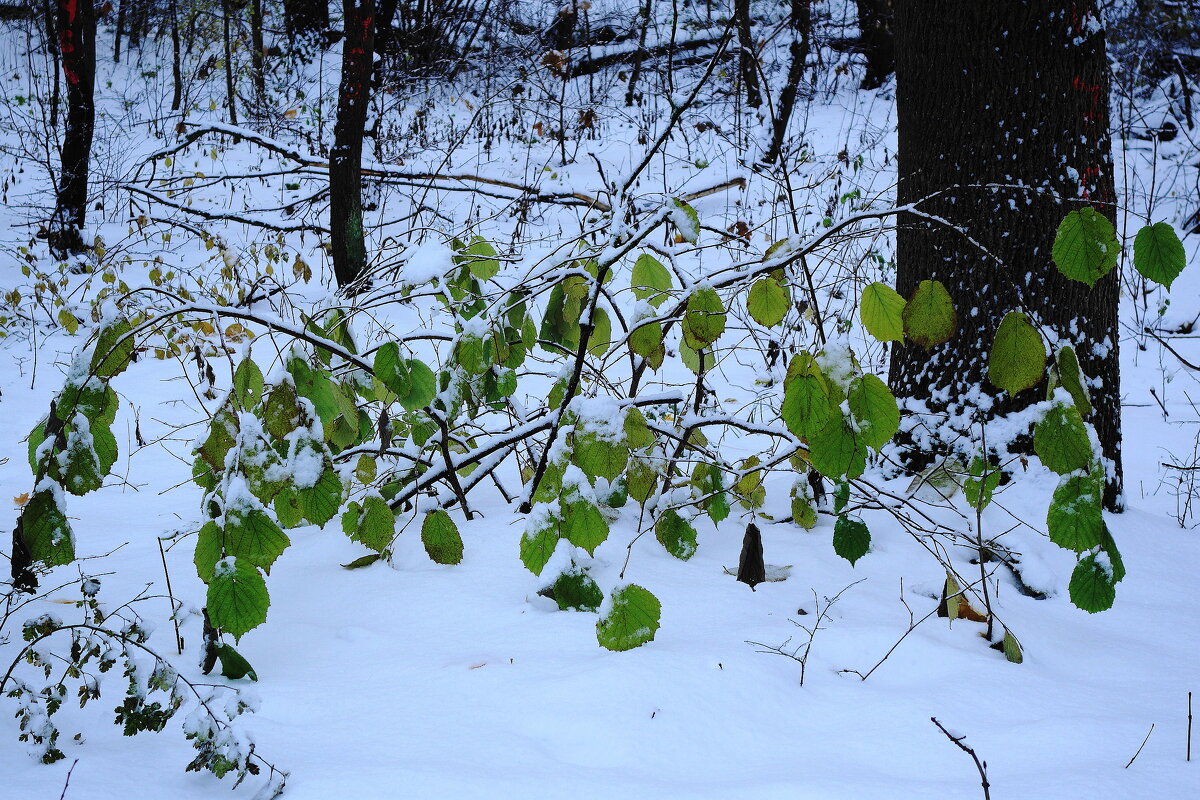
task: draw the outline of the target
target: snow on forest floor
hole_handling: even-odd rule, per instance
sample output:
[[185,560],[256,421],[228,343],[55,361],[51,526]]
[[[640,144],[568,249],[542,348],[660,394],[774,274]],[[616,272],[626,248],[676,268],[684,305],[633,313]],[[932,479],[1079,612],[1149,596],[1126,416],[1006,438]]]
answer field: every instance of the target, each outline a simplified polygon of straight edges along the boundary
[[[1200,692],[1200,617],[1191,606],[1200,569],[1200,536],[1177,521],[1179,506],[1160,462],[1189,463],[1200,420],[1188,397],[1193,378],[1151,340],[1142,353],[1132,332],[1122,348],[1127,512],[1105,516],[1129,569],[1112,610],[1091,616],[1070,605],[1066,589],[1075,558],[1028,533],[1011,535],[1049,599],[1025,598],[1006,577],[998,582],[997,615],[1022,641],[1025,663],[1014,665],[980,639],[981,625],[932,617],[945,573],[890,517],[864,514],[873,532],[873,550],[853,567],[833,552],[829,516],[808,532],[789,524],[764,524],[765,561],[792,568],[786,580],[749,588],[726,573],[737,565],[744,527],[733,517],[716,527],[702,518],[698,553],[685,564],[645,537],[634,546],[625,579],[651,588],[662,602],[662,626],[652,644],[620,654],[596,646],[594,614],[559,611],[517,557],[522,520],[497,494],[474,501],[481,518],[461,524],[466,556],[455,568],[432,564],[412,532],[399,538],[393,564],[351,571],[340,567],[366,552],[336,528],[292,530],[293,545],[272,569],[269,621],[238,644],[262,680],[247,689],[261,698],[260,709],[242,719],[264,757],[290,773],[286,797],[303,800],[351,797],[959,798],[983,795],[975,765],[929,719],[934,716],[985,760],[994,798],[1200,797],[1200,731],[1195,763],[1185,763],[1189,691]],[[161,446],[132,451],[134,415],[149,440],[197,409],[174,364],[142,362],[119,379],[122,481],[71,503],[81,555],[109,554],[86,567],[104,575],[102,597],[109,605],[165,589],[157,537],[196,521],[199,495],[194,485],[171,489],[189,476],[190,465]],[[229,783],[182,770],[194,753],[173,722],[164,733],[125,739],[110,717],[119,690],[112,687],[98,703],[60,712],[67,759],[48,767],[28,758],[12,724],[0,723],[0,798],[57,798],[69,776],[66,798],[200,798],[224,791]],[[0,498],[6,504],[31,488],[23,438],[44,412],[80,339],[60,333],[8,337],[0,354]],[[889,97],[850,94],[804,113],[814,150],[831,153],[889,127]],[[1056,477],[1036,464],[1002,493],[986,521],[998,531],[1012,524],[1008,511],[1040,528]],[[194,609],[204,601],[188,541],[165,556],[175,596]],[[1183,322],[1198,310],[1197,237],[1188,237],[1190,268],[1176,284],[1167,321]],[[7,254],[0,261],[0,287],[22,282],[12,248],[30,233],[17,212],[0,212]],[[174,663],[196,677],[200,621],[194,614],[182,624],[186,650]],[[801,647],[822,611],[801,685],[799,662],[761,651],[763,646]],[[711,185],[738,173],[711,140],[713,163],[695,185]],[[622,570],[624,547],[612,547],[592,567],[605,586]],[[616,172],[632,159],[620,138],[591,146]],[[170,605],[159,602],[153,643],[171,651]],[[790,479],[772,478],[767,511],[781,517]],[[638,534],[632,506],[612,528],[612,542],[628,542]],[[70,607],[43,602],[29,612],[70,615]],[[592,166],[581,156],[573,178],[583,186]],[[250,797],[262,782],[251,777],[234,795]],[[1123,316],[1135,331],[1141,320],[1128,302]],[[870,176],[879,191],[891,181],[883,170]],[[112,221],[111,240],[120,240],[127,223]],[[1171,417],[1148,395],[1156,385]],[[731,201],[709,197],[714,215]],[[863,151],[879,163],[878,140]]]

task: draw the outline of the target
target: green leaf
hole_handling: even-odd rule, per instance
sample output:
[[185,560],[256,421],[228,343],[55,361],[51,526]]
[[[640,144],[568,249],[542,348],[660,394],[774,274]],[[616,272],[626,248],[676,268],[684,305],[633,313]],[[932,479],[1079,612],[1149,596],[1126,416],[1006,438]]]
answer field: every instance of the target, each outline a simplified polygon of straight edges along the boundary
[[1103,486],[1100,473],[1093,475],[1073,474],[1063,479],[1056,489],[1047,513],[1047,526],[1051,541],[1064,548],[1080,553],[1086,552],[1102,544],[1104,528],[1101,505]]
[[223,643],[216,648],[216,652],[221,664],[220,674],[224,677],[235,680],[245,677],[257,683],[258,677],[249,662],[242,656],[229,644]]
[[133,337],[128,335],[132,330],[130,323],[123,318],[118,318],[102,328],[98,336],[90,367],[91,373],[105,380],[112,378],[124,371],[132,360],[134,348]]
[[1094,554],[1080,559],[1073,572],[1069,585],[1069,594],[1074,605],[1089,613],[1097,613],[1111,608],[1115,599],[1115,582],[1110,560]]
[[807,481],[799,480],[793,487],[791,493],[791,511],[794,522],[805,530],[810,530],[816,526],[818,520],[817,510],[813,504]]
[[496,275],[499,271],[500,267],[495,248],[488,242],[480,236],[474,236],[470,245],[463,250],[463,255],[457,258],[466,263],[472,275],[479,280],[488,280]]
[[1023,663],[1023,654],[1021,646],[1014,636],[1006,628],[1002,644],[1002,649],[1007,661],[1017,664]]
[[295,355],[288,360],[286,367],[293,379],[296,393],[310,401],[322,423],[330,423],[339,411],[333,387],[332,375],[325,369],[313,368],[305,358]]
[[847,396],[849,407],[858,425],[861,438],[867,445],[877,450],[889,442],[899,429],[900,417],[897,402],[885,383],[873,374],[866,374],[851,383]]
[[552,586],[553,597],[561,610],[597,611],[603,600],[603,593],[596,583],[586,571],[573,567],[559,575]]
[[720,468],[715,464],[700,462],[693,468],[692,483],[694,495],[705,499],[699,501],[702,508],[708,513],[714,524],[718,524],[729,516],[730,510],[729,502],[725,492],[724,476]]
[[1073,348],[1069,346],[1062,346],[1056,355],[1057,379],[1071,396],[1077,409],[1084,415],[1089,414],[1092,408],[1090,398],[1076,354]]
[[574,447],[571,454],[573,463],[585,472],[590,478],[603,477],[612,481],[625,469],[629,454],[629,446],[623,441],[615,441],[601,437],[592,432],[576,433]]
[[1069,212],[1058,228],[1052,247],[1052,258],[1061,273],[1070,279],[1093,285],[1116,265],[1120,249],[1112,222],[1093,208],[1089,207]]
[[334,517],[341,503],[342,485],[337,473],[327,464],[315,485],[298,490],[297,499],[304,517],[312,524],[322,527]]
[[381,553],[376,552],[362,556],[346,564],[340,565],[345,569],[353,570],[367,567],[379,561],[382,557]]
[[736,482],[732,488],[742,506],[747,509],[756,509],[761,507],[765,501],[766,493],[763,484],[765,474],[762,469],[755,469],[761,462],[757,456],[751,456],[741,462],[740,469],[744,473]]
[[913,342],[928,350],[951,339],[957,331],[957,315],[951,298],[943,283],[935,280],[925,280],[920,282],[917,288],[903,309],[902,316],[904,331]]
[[1112,565],[1114,582],[1119,582],[1123,580],[1126,574],[1126,570],[1121,556],[1109,529],[1104,524],[1101,537],[1101,545],[1102,549],[1108,556]]
[[376,495],[369,495],[363,499],[361,512],[357,515],[356,526],[350,538],[379,553],[383,552],[391,543],[395,537],[395,515],[385,499]]
[[289,537],[261,510],[249,508],[245,509],[228,510],[226,514],[223,542],[225,555],[236,557],[239,562],[261,568],[269,574],[270,567],[291,543]]
[[578,501],[563,504],[561,530],[562,536],[576,546],[582,548],[592,555],[597,547],[607,539],[609,532],[608,524],[595,504],[587,500],[576,500]]
[[1056,403],[1037,424],[1034,433],[1034,450],[1045,466],[1061,475],[1088,468],[1093,458],[1092,447],[1079,410],[1073,406]]
[[463,335],[456,344],[454,352],[456,362],[472,375],[478,375],[488,366],[485,362],[483,351],[483,342],[479,337],[471,335]]
[[834,415],[841,416],[837,406],[841,403],[833,398],[829,384],[811,354],[802,352],[795,355],[789,364],[785,381],[785,393],[780,415],[791,432],[800,438],[807,439],[822,429]]
[[848,561],[853,565],[869,551],[871,541],[871,537],[868,527],[859,519],[840,514],[836,520],[833,541],[834,549],[837,554]]
[[880,342],[902,341],[904,336],[904,326],[903,315],[907,301],[892,288],[882,283],[876,282],[869,285],[863,290],[860,303],[860,318],[867,331]]
[[638,585],[630,584],[612,594],[612,606],[607,615],[596,623],[597,639],[600,645],[612,651],[627,651],[653,640],[660,625],[661,605],[658,599],[649,591]]
[[653,493],[657,485],[658,474],[651,462],[640,458],[636,458],[630,461],[626,475],[626,483],[629,495],[643,505]]
[[665,352],[663,340],[663,331],[661,323],[654,322],[637,325],[630,334],[628,340],[630,349],[636,354],[641,356],[649,361],[652,368],[656,369],[661,365]]
[[811,463],[821,474],[831,478],[841,477],[856,478],[862,475],[866,462],[866,445],[839,413],[830,419],[824,427],[809,437]]
[[376,351],[373,366],[373,371],[375,375],[391,392],[399,397],[408,395],[412,390],[410,372],[404,359],[400,357],[398,344],[390,341],[380,346]]
[[257,405],[262,398],[264,386],[264,380],[261,370],[253,360],[247,357],[239,364],[234,373],[233,380],[233,387],[234,393],[243,409],[250,409]]
[[65,469],[62,482],[63,488],[75,495],[83,495],[100,488],[103,483],[103,474],[97,453],[93,448],[94,439],[85,417],[77,414],[75,422],[80,424],[80,428],[71,430],[67,436],[66,449],[59,459],[65,459]]
[[673,556],[686,562],[695,554],[697,547],[697,533],[694,528],[673,509],[667,509],[658,520],[655,525],[655,535],[660,544]]
[[437,509],[427,513],[422,525],[421,538],[427,554],[436,563],[444,565],[456,565],[462,561],[464,550],[463,541],[456,525],[450,516],[443,510]]
[[700,232],[700,224],[697,213],[694,208],[684,201],[679,199],[673,199],[674,208],[671,214],[671,219],[683,240],[689,243],[696,243]]
[[[968,502],[972,507],[985,508],[990,504],[994,491],[998,487],[1002,474],[999,466],[977,455],[972,461],[969,472],[969,476],[963,483],[964,494]],[[984,479],[985,470],[987,474]]]
[[269,598],[263,577],[253,565],[228,558],[218,562],[208,588],[206,605],[212,625],[233,636],[236,640],[266,620],[269,603]]
[[788,289],[773,278],[765,277],[758,280],[752,285],[747,298],[747,308],[752,318],[761,325],[770,328],[775,326],[782,322],[790,306],[791,301]]
[[657,308],[670,297],[669,291],[673,285],[671,274],[663,264],[649,254],[643,253],[637,258],[632,271],[631,287],[636,297],[640,300],[647,300],[651,306]]
[[1160,284],[1168,289],[1185,267],[1185,251],[1180,239],[1172,227],[1164,221],[1142,227],[1135,238],[1133,263],[1138,272],[1148,279]]
[[408,411],[416,411],[429,405],[437,394],[435,374],[426,364],[416,359],[407,359],[404,363],[407,368],[410,381],[410,390],[404,394],[398,394],[399,402]]
[[520,541],[520,557],[524,565],[535,575],[540,575],[553,554],[559,540],[559,535],[555,522],[551,519],[539,529],[532,531],[528,529],[524,532]]
[[714,344],[726,328],[726,311],[720,296],[712,288],[704,287],[694,290],[689,297],[683,319],[684,335],[688,345],[696,350]]
[[626,410],[623,426],[626,438],[630,448],[645,449],[651,448],[656,442],[656,436],[650,429],[644,415],[640,409],[635,406],[631,406]]
[[[275,385],[267,395],[263,413],[264,428],[277,440],[283,440],[287,435],[301,425],[303,415],[294,386],[286,380]],[[223,464],[213,468],[223,469]]]
[[588,341],[588,352],[595,357],[602,357],[610,346],[612,337],[612,328],[611,321],[605,309],[599,307],[594,310],[593,329]]
[[216,521],[210,520],[203,525],[198,534],[194,554],[193,561],[200,579],[207,584],[212,580],[216,563],[224,556],[223,531]]
[[285,484],[276,495],[272,503],[278,520],[282,528],[288,529],[297,527],[304,522],[304,513],[300,505],[298,492],[289,484]]
[[833,495],[833,504],[834,512],[840,514],[848,504],[850,499],[851,488],[848,480],[838,480],[835,484]]
[[74,537],[69,522],[57,503],[54,491],[46,488],[35,492],[22,509],[17,525],[32,562],[52,566],[60,566],[72,563],[75,559]]
[[992,384],[1010,394],[1014,394],[1034,386],[1041,382],[1045,374],[1046,351],[1042,338],[1034,327],[1030,324],[1026,315],[1020,312],[1009,312],[1004,317],[998,329],[989,355],[988,376]]

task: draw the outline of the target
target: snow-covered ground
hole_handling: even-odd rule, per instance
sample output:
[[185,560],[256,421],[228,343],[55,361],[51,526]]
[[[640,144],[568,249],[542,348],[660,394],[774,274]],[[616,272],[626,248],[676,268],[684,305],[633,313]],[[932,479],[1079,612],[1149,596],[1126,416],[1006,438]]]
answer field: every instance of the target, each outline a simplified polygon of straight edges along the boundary
[[[1161,293],[1124,301],[1122,355],[1127,512],[1105,517],[1129,570],[1112,610],[1091,616],[1070,605],[1066,586],[1076,559],[1038,534],[1057,477],[1036,463],[1000,493],[985,517],[986,531],[998,533],[1026,520],[1004,543],[1024,554],[1025,578],[1050,597],[1032,600],[1000,571],[993,589],[997,618],[1020,638],[1025,662],[1013,664],[981,638],[982,624],[934,617],[945,574],[924,549],[882,512],[863,513],[873,533],[871,552],[853,566],[832,551],[832,516],[808,532],[790,523],[761,522],[766,563],[789,568],[786,579],[750,588],[734,580],[746,520],[698,521],[698,553],[685,564],[647,536],[635,542],[623,580],[651,588],[662,602],[662,625],[652,643],[624,653],[597,647],[594,613],[564,611],[538,593],[553,576],[534,577],[517,558],[524,519],[496,491],[471,494],[476,520],[458,519],[466,555],[457,567],[432,564],[412,527],[397,539],[392,562],[351,571],[341,567],[368,552],[331,525],[290,530],[292,545],[271,570],[269,620],[237,644],[261,680],[233,682],[260,699],[258,710],[239,719],[263,757],[289,773],[286,796],[297,799],[414,797],[913,798],[983,796],[977,767],[930,721],[933,716],[984,760],[993,797],[1009,800],[1200,796],[1200,729],[1193,763],[1186,762],[1190,692],[1200,693],[1200,617],[1192,606],[1200,563],[1199,519],[1170,464],[1196,468],[1198,377],[1140,329],[1178,327],[1200,312],[1199,236],[1185,237],[1190,264],[1159,317]],[[159,536],[196,527],[200,492],[190,483],[189,442],[201,433],[202,402],[182,376],[196,371],[183,361],[143,359],[117,380],[119,461],[104,489],[69,502],[80,556],[104,556],[57,572],[101,574],[103,602],[117,606],[149,587],[139,614],[157,627],[151,642],[194,680],[222,683],[198,669],[204,586],[196,576],[188,537],[164,555],[173,595],[192,611],[181,623],[186,652],[175,657]],[[200,798],[227,789],[210,775],[183,772],[194,753],[174,721],[161,733],[125,738],[111,720],[123,679],[113,674],[103,696],[80,711],[70,697],[58,717],[66,759],[47,767],[28,757],[13,725],[0,722],[0,798]],[[31,279],[20,272],[35,210],[49,195],[35,165],[10,153],[4,160],[8,207],[0,213],[0,291],[20,287],[37,327],[13,320],[0,352],[0,498],[14,498],[7,531],[31,482],[23,439],[44,413],[88,327],[68,336],[29,302]],[[596,135],[578,130],[574,163],[563,167],[557,143],[528,132],[485,149],[482,136],[446,153],[443,139],[405,155],[405,169],[494,175],[523,183],[538,175],[543,191],[595,191],[599,163],[611,178],[639,160],[638,126],[661,124],[669,112],[660,100],[641,120],[617,101]],[[857,187],[868,198],[890,186],[891,94],[855,92],[833,72],[796,122],[813,157],[794,182],[842,169],[812,192],[794,189],[803,233],[817,228],[828,200]],[[739,165],[733,144],[762,130],[699,130],[691,120],[686,139],[653,165],[662,194],[694,191],[746,175],[749,186],[696,201],[702,221],[720,229],[744,219],[759,252],[789,229],[771,201],[782,189]],[[102,146],[108,204],[89,231],[129,257],[119,279],[145,283],[153,254],[181,274],[218,276],[224,260],[184,234],[132,232],[128,198],[113,188],[144,155],[163,145],[153,123],[111,113],[100,122],[107,136],[128,123],[128,136]],[[466,223],[495,241],[572,236],[584,222],[572,209],[539,209],[523,222],[498,213],[499,201],[434,190],[426,205],[443,213],[442,230]],[[1129,191],[1159,199],[1155,221],[1188,211],[1186,164],[1198,153],[1183,140],[1156,151],[1133,139],[1119,153]],[[235,213],[285,205],[301,193],[281,179],[199,191],[196,200]],[[176,173],[271,169],[254,145],[223,142],[176,157]],[[318,276],[291,288],[294,307],[306,308],[327,296],[328,268],[310,235],[288,237],[279,271],[291,275],[292,252],[312,265]],[[639,521],[631,503],[590,567],[601,587],[616,584]],[[777,472],[767,481],[767,513],[784,518],[792,477]],[[260,233],[232,223],[214,230],[243,261]],[[457,97],[445,139],[484,123],[469,100]],[[747,403],[757,374],[728,361],[729,395]],[[72,587],[27,609],[71,618]],[[379,194],[381,220],[410,214],[397,188]],[[105,282],[70,275],[76,310]],[[12,147],[24,119],[9,87],[10,122],[0,132]],[[800,661],[761,651],[777,646],[802,655],[815,625],[802,682]],[[431,235],[420,252],[445,260],[444,242]],[[104,76],[123,88],[134,73],[128,63]],[[1200,347],[1186,337],[1171,344],[1195,363]],[[127,89],[133,108],[153,108],[153,96]],[[235,795],[252,797],[264,780],[250,776]],[[1173,182],[1157,187],[1146,174],[1152,162]],[[0,641],[0,675],[17,645]],[[721,125],[728,110],[714,99],[706,108]],[[6,70],[22,66],[14,34]],[[330,57],[309,67],[334,80]],[[104,107],[116,109],[124,92],[108,89]],[[877,345],[862,354],[877,368],[884,355]],[[619,98],[619,85],[587,89]],[[426,321],[392,318],[407,331]],[[254,350],[269,373],[269,349]],[[454,89],[430,88],[440,103]]]

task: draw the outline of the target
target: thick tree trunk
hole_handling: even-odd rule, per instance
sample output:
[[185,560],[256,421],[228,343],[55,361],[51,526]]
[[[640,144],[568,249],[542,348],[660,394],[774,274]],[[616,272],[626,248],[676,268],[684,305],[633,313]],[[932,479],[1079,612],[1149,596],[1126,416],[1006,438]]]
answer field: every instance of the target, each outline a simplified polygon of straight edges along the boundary
[[376,8],[373,0],[344,0],[344,22],[343,59],[333,146],[330,153],[330,224],[334,274],[340,288],[355,282],[366,266],[361,195],[361,164],[362,146],[369,101],[369,91],[373,64]]
[[55,214],[50,234],[50,246],[60,254],[83,252],[85,248],[80,231],[85,222],[88,188],[89,166],[95,120],[94,87],[96,58],[95,43],[96,23],[92,0],[59,0],[57,26],[59,50],[66,87],[67,113],[66,126],[61,152],[61,165]]
[[1076,348],[1083,372],[1090,380],[1094,409],[1089,420],[1097,429],[1110,474],[1105,504],[1117,508],[1121,478],[1117,308],[1119,284],[1115,269],[1093,287],[1064,278],[1051,263],[1051,248],[1058,224],[1070,210],[1090,205],[1113,220],[1115,195],[1108,129],[1109,89],[1104,37],[1094,0],[1076,2],[964,3],[953,0],[931,0],[896,5],[899,201],[903,204],[949,189],[921,207],[963,229],[958,231],[913,215],[902,215],[897,240],[897,290],[907,298],[921,280],[939,279],[952,295],[960,323],[956,337],[928,353],[913,344],[893,348],[890,380],[897,395],[935,412],[949,413],[951,430],[932,431],[941,440],[979,433],[972,424],[977,411],[995,416],[1022,409],[1045,398],[1045,383],[1009,398],[986,381],[988,357],[997,327],[1006,312],[1020,310]]

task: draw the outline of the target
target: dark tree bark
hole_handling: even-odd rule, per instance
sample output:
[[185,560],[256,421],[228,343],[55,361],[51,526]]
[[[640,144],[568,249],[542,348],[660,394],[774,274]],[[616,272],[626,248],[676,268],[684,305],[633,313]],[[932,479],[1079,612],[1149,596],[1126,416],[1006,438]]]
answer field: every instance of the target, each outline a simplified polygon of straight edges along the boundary
[[376,11],[374,0],[344,0],[344,26],[343,55],[333,147],[330,152],[330,227],[334,274],[339,287],[345,287],[354,282],[362,273],[366,264],[361,195],[361,166],[362,146],[369,101],[373,65]]
[[327,0],[284,0],[283,4],[285,20],[285,28],[291,40],[312,40],[329,27],[329,10]]
[[236,86],[234,76],[234,68],[232,54],[231,27],[234,10],[232,0],[222,0],[223,41],[224,53],[224,69],[226,81],[227,103],[230,125],[238,125],[236,106]]
[[[1073,2],[971,3],[933,0],[896,4],[899,201],[902,205],[949,189],[921,207],[965,230],[957,231],[911,214],[901,215],[897,243],[897,290],[907,298],[922,279],[939,279],[951,293],[960,322],[957,336],[928,353],[913,344],[893,348],[890,378],[897,396],[925,404],[933,412],[949,412],[952,428],[970,435],[979,392],[993,400],[992,417],[1018,410],[1045,398],[1045,383],[1010,397],[999,392],[986,379],[988,354],[1003,314],[1020,309],[1076,347],[1083,373],[1091,380],[1092,415],[1109,468],[1105,505],[1116,509],[1121,481],[1117,306],[1119,286],[1115,269],[1091,288],[1062,276],[1052,264],[1051,249],[1057,226],[1068,212],[1089,204],[1113,220],[1115,195],[1109,136],[1109,85],[1104,40],[1095,0]],[[955,433],[944,429],[933,433],[946,441]],[[990,256],[968,240],[969,234]]]
[[85,223],[90,159],[95,120],[94,87],[96,58],[95,43],[96,22],[92,0],[59,0],[57,26],[59,52],[66,86],[67,116],[61,154],[61,165],[54,217],[49,235],[51,248],[60,254],[83,252],[85,248],[80,231]]
[[749,0],[735,0],[734,8],[739,44],[739,64],[740,74],[746,96],[746,104],[752,108],[759,108],[762,102],[758,76],[757,55],[753,40],[751,29],[752,20]]
[[177,0],[170,0],[172,52],[172,69],[173,89],[171,110],[176,112],[180,109],[182,98],[182,79],[179,22],[178,15]]
[[812,0],[792,0],[791,5],[790,26],[792,30],[792,41],[790,45],[790,64],[786,82],[780,96],[779,109],[774,119],[772,139],[764,159],[764,163],[771,164],[779,159],[799,90],[799,86],[804,77],[807,59],[811,48],[812,24]]
[[[865,89],[879,88],[895,68],[895,47],[893,33],[893,0],[856,0],[861,38],[861,48],[866,57],[866,73],[859,88]],[[910,2],[904,5],[923,5]]]

